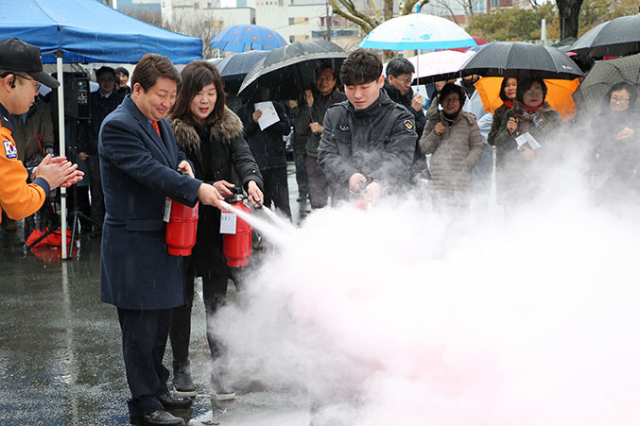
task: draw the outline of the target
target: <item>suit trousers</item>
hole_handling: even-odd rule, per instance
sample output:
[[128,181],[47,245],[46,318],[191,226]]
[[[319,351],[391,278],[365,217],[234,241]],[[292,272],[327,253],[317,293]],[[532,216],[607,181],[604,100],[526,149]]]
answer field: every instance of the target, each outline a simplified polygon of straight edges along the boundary
[[171,309],[151,310],[131,310],[118,308],[118,316],[122,333],[123,354],[127,378],[132,397],[128,402],[130,415],[139,417],[164,408],[156,396],[169,392],[166,383],[169,377],[169,371],[162,365],[171,319]]
[[328,181],[323,171],[318,162],[318,158],[307,154],[306,159],[306,169],[308,177],[309,187],[310,203],[312,208],[315,209],[323,208],[327,205],[329,193],[328,188]]

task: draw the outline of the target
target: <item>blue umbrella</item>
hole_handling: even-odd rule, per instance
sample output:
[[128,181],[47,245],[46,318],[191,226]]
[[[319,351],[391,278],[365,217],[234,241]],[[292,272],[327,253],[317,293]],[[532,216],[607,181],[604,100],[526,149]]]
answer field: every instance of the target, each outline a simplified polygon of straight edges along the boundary
[[253,50],[272,50],[287,44],[284,38],[277,32],[266,27],[254,25],[234,25],[220,31],[211,41],[210,45],[215,48],[226,51],[238,53]]
[[359,46],[365,48],[389,50],[434,49],[447,49],[477,46],[477,44],[470,35],[452,21],[432,15],[420,13],[413,13],[391,19],[382,23],[368,34]]

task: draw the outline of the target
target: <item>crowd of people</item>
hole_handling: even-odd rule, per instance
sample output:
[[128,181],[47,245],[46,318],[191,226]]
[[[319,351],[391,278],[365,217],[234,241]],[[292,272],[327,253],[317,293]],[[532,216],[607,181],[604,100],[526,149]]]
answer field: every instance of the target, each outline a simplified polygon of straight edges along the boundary
[[[488,199],[494,147],[498,201],[508,213],[537,196],[563,130],[562,117],[548,105],[545,81],[533,75],[520,79],[504,78],[499,92],[503,103],[492,115],[484,110],[474,86],[480,76],[472,76],[457,82],[437,82],[429,104],[411,89],[414,66],[402,57],[389,62],[385,76],[379,55],[361,48],[350,54],[338,70],[325,63],[316,70],[314,87],[302,89],[299,97],[284,104],[270,100],[266,90],[233,111],[226,103],[224,84],[217,68],[208,61],[193,61],[179,73],[168,58],[147,53],[136,66],[130,81],[127,69],[102,67],[95,72],[100,89],[91,95],[91,116],[77,154],[88,166],[91,194],[91,220],[101,234],[101,300],[116,307],[122,334],[123,355],[131,397],[128,404],[132,424],[159,425],[183,425],[169,410],[189,407],[198,390],[191,373],[189,351],[195,278],[201,277],[211,363],[209,387],[218,400],[233,399],[236,394],[228,382],[226,351],[211,328],[213,315],[226,301],[228,279],[240,282],[241,273],[227,266],[220,232],[222,201],[238,189],[246,192],[250,204],[272,206],[291,220],[284,137],[293,129],[298,200],[318,210],[360,197],[374,207],[388,194],[400,194],[428,181],[427,191],[435,212],[467,215],[475,198]],[[64,158],[53,158],[53,128],[34,124],[51,120],[51,112],[34,98],[41,83],[54,88],[58,82],[43,72],[38,49],[14,39],[0,40],[0,130],[5,141],[1,156],[0,206],[10,219],[18,220],[37,212],[52,189],[78,183],[84,174]],[[588,161],[588,180],[597,199],[607,204],[621,194],[639,194],[638,167],[640,157],[636,86],[623,82],[613,85],[603,101],[602,112],[589,128],[593,140],[584,142]],[[175,201],[191,207],[200,202],[196,243],[190,257],[171,256],[165,245],[166,212]],[[172,392],[167,385],[171,374],[162,362],[168,340],[173,354]],[[579,117],[566,126],[585,127],[587,122]],[[261,119],[268,113],[275,115],[267,126]],[[272,111],[263,105],[271,101]]]

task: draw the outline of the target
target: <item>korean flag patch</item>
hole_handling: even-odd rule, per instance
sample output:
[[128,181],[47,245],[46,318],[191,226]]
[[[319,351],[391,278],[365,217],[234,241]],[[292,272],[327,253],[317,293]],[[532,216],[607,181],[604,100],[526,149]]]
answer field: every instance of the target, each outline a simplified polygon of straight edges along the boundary
[[11,141],[3,141],[6,154],[6,158],[9,159],[14,159],[18,157],[18,155],[16,147]]

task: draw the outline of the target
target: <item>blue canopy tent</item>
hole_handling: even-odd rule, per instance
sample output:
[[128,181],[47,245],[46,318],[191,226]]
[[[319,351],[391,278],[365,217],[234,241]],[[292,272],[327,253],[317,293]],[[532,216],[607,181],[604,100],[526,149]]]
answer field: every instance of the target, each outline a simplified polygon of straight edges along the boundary
[[202,57],[202,43],[200,39],[171,32],[130,17],[96,0],[22,0],[13,2],[5,2],[0,9],[0,38],[14,37],[40,47],[45,62],[55,62],[54,55],[58,52],[63,52],[63,62],[87,63],[98,62],[137,63],[145,53],[156,53],[168,57],[175,63],[183,64]]
[[[137,63],[145,53],[156,53],[168,57],[175,63],[187,63],[193,60],[202,58],[202,43],[200,39],[168,31],[127,16],[96,0],[22,0],[4,3],[0,9],[0,39],[14,37],[39,47],[43,56],[43,62],[57,62],[57,73],[60,84],[58,91],[58,111],[64,111],[62,78],[62,62],[75,63],[106,62],[119,63]],[[60,155],[65,156],[64,114],[58,114],[60,134]],[[66,234],[66,199],[62,188],[61,207],[61,225],[62,235]],[[66,239],[62,237],[62,257],[66,258]]]

